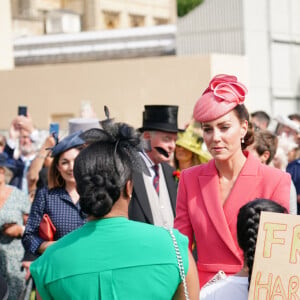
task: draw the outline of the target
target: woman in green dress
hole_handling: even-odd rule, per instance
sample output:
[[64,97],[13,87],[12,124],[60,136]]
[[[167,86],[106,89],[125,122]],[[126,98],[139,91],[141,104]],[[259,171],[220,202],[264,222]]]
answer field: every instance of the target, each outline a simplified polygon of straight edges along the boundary
[[[172,238],[169,231],[160,227],[128,220],[128,207],[131,196],[133,183],[131,179],[133,171],[147,172],[141,153],[139,134],[131,127],[125,124],[110,121],[103,124],[104,130],[92,129],[84,133],[83,137],[90,145],[82,151],[75,160],[74,171],[82,211],[88,215],[89,221],[82,227],[67,235],[46,250],[44,254],[30,266],[30,270],[43,300],[54,299],[185,299],[184,291]],[[194,261],[188,250],[188,242],[187,238],[174,229],[173,233],[176,238],[183,261],[183,265],[190,299],[199,299],[199,291],[197,273]]]

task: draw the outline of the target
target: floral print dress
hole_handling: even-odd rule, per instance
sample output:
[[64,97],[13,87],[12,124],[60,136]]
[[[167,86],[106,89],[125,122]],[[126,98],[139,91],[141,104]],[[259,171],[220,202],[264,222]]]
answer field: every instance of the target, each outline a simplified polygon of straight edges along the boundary
[[[7,282],[9,289],[9,299],[17,299],[22,291],[25,287],[25,271],[21,271],[21,263],[24,253],[24,249],[21,242],[21,238],[14,238],[4,235],[0,231],[0,272]],[[4,224],[15,223],[23,225],[23,214],[29,214],[31,203],[28,196],[25,193],[14,187],[11,186],[12,190],[2,207],[0,209],[0,229]]]

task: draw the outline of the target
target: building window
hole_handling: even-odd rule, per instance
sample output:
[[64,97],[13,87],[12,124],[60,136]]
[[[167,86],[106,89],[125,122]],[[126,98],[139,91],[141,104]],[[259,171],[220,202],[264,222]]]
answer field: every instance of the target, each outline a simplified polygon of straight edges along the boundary
[[154,21],[155,25],[164,25],[168,24],[168,19],[160,18],[154,18]]
[[119,27],[120,18],[120,14],[115,12],[108,11],[104,11],[103,14],[104,22],[106,30],[107,29],[114,29]]
[[145,18],[144,16],[136,15],[130,15],[130,27],[141,27],[145,26]]

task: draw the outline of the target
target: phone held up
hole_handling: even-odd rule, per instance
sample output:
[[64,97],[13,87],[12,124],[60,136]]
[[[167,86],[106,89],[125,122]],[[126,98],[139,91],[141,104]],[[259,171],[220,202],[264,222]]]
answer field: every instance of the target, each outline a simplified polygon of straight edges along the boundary
[[49,130],[49,134],[51,135],[55,134],[57,138],[59,134],[59,123],[50,123]]
[[28,116],[27,115],[27,106],[18,106],[18,115]]

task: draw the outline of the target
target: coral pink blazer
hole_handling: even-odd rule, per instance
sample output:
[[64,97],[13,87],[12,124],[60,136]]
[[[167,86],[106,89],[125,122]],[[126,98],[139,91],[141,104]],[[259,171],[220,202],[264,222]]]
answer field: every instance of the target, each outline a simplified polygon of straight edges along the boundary
[[243,255],[238,245],[236,236],[237,232],[236,227],[238,213],[241,206],[248,202],[257,198],[262,198],[271,199],[281,204],[289,210],[289,205],[291,181],[289,174],[274,168],[261,164],[259,160],[252,155],[245,151],[247,159],[224,205],[221,205],[219,186],[219,179],[214,160],[209,161],[208,163],[193,167],[182,171],[180,178],[177,197],[176,216],[174,227],[189,238],[189,246],[191,250],[194,235],[196,241],[198,258],[197,267],[201,287],[221,269],[227,274],[233,274],[239,271],[243,265]]

